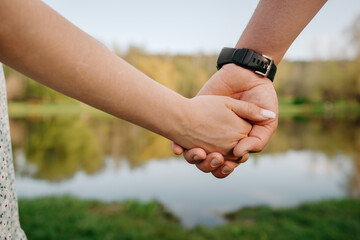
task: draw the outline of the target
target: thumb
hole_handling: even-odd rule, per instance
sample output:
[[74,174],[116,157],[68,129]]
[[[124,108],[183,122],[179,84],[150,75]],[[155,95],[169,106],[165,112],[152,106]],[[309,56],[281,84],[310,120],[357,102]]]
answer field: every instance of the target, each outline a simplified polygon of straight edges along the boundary
[[228,107],[236,114],[240,117],[244,119],[246,119],[252,122],[258,122],[265,121],[271,119],[275,119],[276,117],[276,113],[272,111],[264,109],[261,108],[252,103],[247,102],[242,100],[230,99],[231,103]]

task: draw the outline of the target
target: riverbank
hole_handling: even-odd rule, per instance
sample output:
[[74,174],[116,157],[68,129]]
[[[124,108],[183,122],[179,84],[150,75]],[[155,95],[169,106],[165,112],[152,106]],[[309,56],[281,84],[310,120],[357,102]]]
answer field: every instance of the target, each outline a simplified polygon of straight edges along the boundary
[[301,239],[328,239],[345,240],[357,239],[360,234],[360,200],[349,199],[329,200],[313,203],[308,203],[294,208],[274,209],[263,207],[245,208],[235,212],[227,214],[228,223],[214,228],[202,226],[191,229],[184,229],[177,218],[160,204],[156,202],[140,203],[136,201],[130,201],[119,203],[106,203],[88,200],[81,200],[65,196],[63,197],[47,197],[35,199],[20,199],[19,203],[21,224],[29,239],[35,239],[39,240],[46,239],[102,239],[153,240],[159,239],[172,240],[204,240],[259,239],[290,239],[294,240]]

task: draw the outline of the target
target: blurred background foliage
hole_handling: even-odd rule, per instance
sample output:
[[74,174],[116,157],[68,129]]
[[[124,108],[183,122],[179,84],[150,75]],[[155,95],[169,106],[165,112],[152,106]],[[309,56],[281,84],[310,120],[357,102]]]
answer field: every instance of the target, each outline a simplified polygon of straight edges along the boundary
[[251,240],[267,239],[294,240],[310,239],[329,240],[347,240],[358,239],[360,232],[359,224],[360,202],[350,199],[326,201],[303,204],[295,208],[273,209],[264,206],[244,208],[235,212],[226,214],[227,224],[211,228],[204,226],[198,226],[192,229],[185,229],[181,227],[178,219],[165,208],[157,202],[140,203],[136,201],[127,201],[123,203],[103,203],[95,201],[82,200],[66,197],[48,197],[31,200],[25,199],[20,200],[20,216],[23,221],[22,227],[27,234],[28,239],[115,239],[138,240],[158,240],[162,239],[171,240],[203,240],[207,239],[218,240],[246,239]]
[[[305,62],[289,61],[285,60],[280,63],[278,73],[274,83],[276,89],[280,100],[290,100],[295,104],[321,101],[332,102],[345,100],[350,103],[360,103],[360,56],[358,53],[357,58],[350,60],[332,60],[324,61],[316,60],[309,62]],[[154,55],[146,52],[140,48],[134,47],[130,47],[127,53],[121,57],[153,79],[181,94],[187,97],[194,97],[200,89],[205,83],[216,71],[215,64],[217,55]],[[32,103],[57,102],[68,102],[75,101],[42,85],[41,85],[13,70],[5,66],[5,72],[7,81],[8,95],[9,101],[22,101]]]
[[[319,239],[357,239],[359,231],[359,202],[355,200],[344,200],[301,206],[292,210],[272,210],[261,207],[241,210],[227,215],[228,224],[214,228],[198,227],[192,230],[184,230],[179,224],[179,220],[157,203],[142,204],[135,202],[104,204],[96,202],[82,201],[66,198],[48,198],[20,201],[20,210],[23,226],[30,239],[120,239],[176,239],[225,239],[237,239],[241,236],[247,239],[298,239],[312,238]],[[39,84],[8,67],[4,66],[7,84],[7,91],[9,102],[11,133],[17,175],[57,182],[72,178],[79,170],[91,175],[104,169],[106,157],[113,159],[116,167],[120,167],[124,158],[133,169],[152,159],[165,159],[173,156],[168,140],[129,123],[116,119],[105,114],[90,114],[87,107],[70,98]],[[274,154],[292,150],[307,150],[325,153],[330,161],[339,154],[344,154],[351,158],[353,170],[346,177],[344,185],[348,197],[360,198],[360,121],[359,117],[360,91],[360,15],[354,22],[348,33],[356,53],[352,59],[297,61],[283,60],[280,64],[278,73],[274,82],[280,102],[280,116],[278,129],[263,152]],[[194,97],[203,85],[216,71],[215,64],[217,56],[204,54],[182,55],[150,54],[140,47],[130,46],[125,53],[114,47],[117,54],[155,80],[189,98]],[[24,112],[31,108],[30,114],[23,117],[17,117],[12,113],[12,109]],[[40,116],[31,111],[37,106],[44,106]],[[26,160],[21,163],[21,153]],[[340,106],[341,111],[332,111]],[[257,161],[256,154],[253,160]]]
[[[316,102],[321,101],[334,102],[344,100],[350,103],[360,103],[360,15],[354,22],[348,32],[351,39],[349,43],[356,52],[354,59],[332,60],[315,60],[307,62],[303,61],[289,61],[285,60],[280,63],[278,73],[274,83],[280,100],[285,99],[290,100],[294,103]],[[115,52],[137,68],[153,79],[187,97],[194,97],[204,84],[216,71],[215,64],[217,56],[213,55],[198,54],[190,55],[167,55],[149,54],[140,47],[130,46],[127,51],[123,53],[117,47],[113,47]],[[10,101],[41,102],[69,102],[74,101],[67,97],[35,82],[8,67],[5,66],[5,73],[7,81],[8,97]]]
[[[125,158],[131,168],[135,168],[153,159],[167,159],[174,156],[171,150],[169,140],[127,122],[112,118],[80,118],[76,117],[70,118],[50,117],[52,118],[12,119],[10,123],[13,147],[15,154],[15,165],[17,174],[21,176],[28,176],[32,178],[58,182],[71,178],[79,171],[91,174],[101,171],[105,166],[104,159],[109,158],[114,160],[115,168],[120,168]],[[285,152],[290,149],[295,151],[306,150],[325,153],[331,159],[339,154],[344,154],[352,159],[353,171],[347,178],[345,187],[348,196],[360,198],[360,120],[357,116],[342,118],[333,117],[325,118],[321,117],[301,118],[296,116],[292,118],[281,118],[277,131],[261,154],[276,154]],[[17,155],[18,151],[25,153],[27,160],[25,166],[21,166]],[[35,167],[36,171],[31,171],[31,166]],[[256,154],[253,160],[257,161]]]

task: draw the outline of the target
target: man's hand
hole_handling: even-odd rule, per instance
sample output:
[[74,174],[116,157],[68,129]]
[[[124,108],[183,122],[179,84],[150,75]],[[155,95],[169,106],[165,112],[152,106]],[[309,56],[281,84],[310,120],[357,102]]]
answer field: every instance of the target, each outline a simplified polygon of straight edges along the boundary
[[[176,126],[173,126],[168,136],[185,148],[189,149],[193,148],[200,147],[209,152],[218,152],[224,155],[232,155],[233,149],[241,139],[247,137],[252,128],[251,124],[242,118],[249,119],[254,122],[263,122],[268,120],[268,116],[264,116],[263,112],[268,110],[262,109],[252,103],[234,99],[226,96],[206,95],[201,95],[191,99],[187,99],[183,102],[178,102],[184,105],[175,110],[182,113]],[[162,122],[163,126],[167,122]]]
[[[247,48],[270,57],[278,64],[292,43],[300,33],[326,2],[326,0],[307,1],[277,0],[268,1],[264,0],[260,0],[258,5],[253,15],[235,47],[238,48]],[[232,64],[227,64],[211,78],[198,94],[211,94],[229,96],[238,99],[254,103],[260,107],[278,113],[278,107],[276,94],[271,81],[256,74],[255,73]],[[239,141],[233,152],[235,156],[243,156],[241,161],[246,161],[248,157],[247,152],[257,152],[262,150],[266,145],[277,126],[277,117],[275,120],[254,124],[249,136]],[[200,159],[206,160],[197,163],[197,167],[202,170],[211,171],[217,177],[226,177],[237,165],[233,162],[225,161],[219,158],[223,163],[218,169],[210,166],[211,159],[215,156],[210,154],[206,157],[206,152],[199,148],[183,152],[184,156],[190,163],[189,158],[195,155]],[[173,144],[174,153],[180,154],[184,151],[179,145]],[[230,158],[226,156],[226,160]]]
[[[267,109],[276,113],[276,117],[262,122],[252,123],[253,127],[248,136],[240,140],[233,150],[233,154],[228,156],[223,156],[218,153],[213,153],[207,154],[202,148],[194,148],[190,150],[185,150],[184,155],[185,159],[190,163],[195,163],[198,168],[205,172],[211,172],[215,177],[222,178],[227,176],[241,163],[246,161],[249,157],[248,153],[255,152],[260,152],[266,145],[277,127],[278,103],[276,93],[272,83],[269,79],[263,77],[251,71],[232,64],[227,64],[214,74],[207,83],[203,87],[197,95],[219,95],[228,96],[237,99],[253,103],[262,108]],[[183,153],[183,148],[176,144],[173,144],[173,150],[175,154],[179,154]],[[215,168],[214,162],[221,162]],[[264,112],[265,115],[272,113]]]

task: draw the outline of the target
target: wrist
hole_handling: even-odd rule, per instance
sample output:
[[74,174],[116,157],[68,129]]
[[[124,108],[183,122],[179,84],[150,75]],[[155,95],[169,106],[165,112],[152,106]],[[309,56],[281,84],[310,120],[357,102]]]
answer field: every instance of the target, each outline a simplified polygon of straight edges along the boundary
[[267,78],[273,81],[277,70],[277,68],[273,60],[269,57],[258,53],[250,49],[244,48],[232,48],[224,47],[221,51],[217,59],[217,67],[219,70],[225,65],[232,63],[238,66],[243,68],[248,69],[265,78]]
[[185,135],[189,128],[189,111],[190,99],[178,94],[174,94],[176,95],[173,100],[167,102],[168,106],[168,110],[164,116],[159,118],[163,120],[157,121],[157,127],[159,130],[159,134],[173,141],[178,142],[178,140],[181,136]]
[[265,46],[260,45],[256,42],[252,41],[241,40],[243,39],[241,37],[239,41],[236,45],[235,48],[247,48],[252,50],[258,53],[259,54],[267,56],[272,59],[277,66],[279,64],[285,54],[287,50],[287,48],[283,49],[284,48],[280,48],[278,49],[274,47],[270,48],[265,45]]

